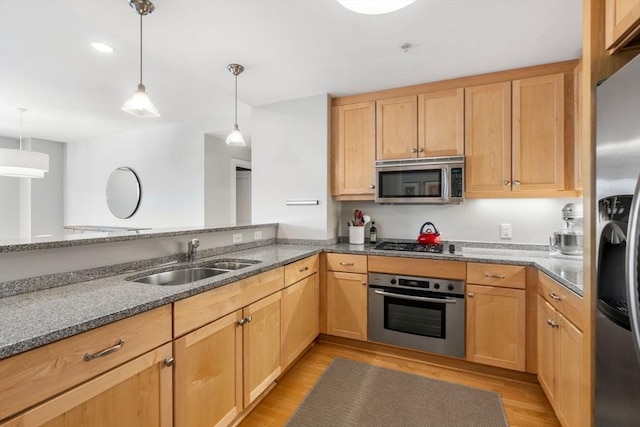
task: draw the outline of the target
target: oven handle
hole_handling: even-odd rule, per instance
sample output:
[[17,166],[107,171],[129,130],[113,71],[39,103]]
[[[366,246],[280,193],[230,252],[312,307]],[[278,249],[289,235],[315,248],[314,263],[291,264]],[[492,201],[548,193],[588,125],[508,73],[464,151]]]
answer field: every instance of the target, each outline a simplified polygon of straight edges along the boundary
[[416,301],[431,302],[445,304],[454,304],[458,302],[455,299],[445,298],[444,299],[436,298],[423,297],[403,295],[403,294],[390,293],[379,290],[374,290],[374,293],[378,295],[394,297],[400,299],[412,300]]

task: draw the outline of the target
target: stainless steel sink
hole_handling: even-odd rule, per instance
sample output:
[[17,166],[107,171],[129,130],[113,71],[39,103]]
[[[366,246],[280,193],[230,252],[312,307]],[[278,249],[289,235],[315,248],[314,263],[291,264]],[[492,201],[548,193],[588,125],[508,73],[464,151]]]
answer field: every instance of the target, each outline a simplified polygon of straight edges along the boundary
[[208,267],[229,270],[236,270],[248,267],[255,264],[259,263],[259,261],[243,261],[221,260],[216,260],[218,261],[213,261],[202,264],[203,267]]
[[188,283],[226,273],[232,270],[228,269],[220,269],[196,267],[186,268],[165,272],[153,274],[132,280],[135,282],[166,286],[187,284]]

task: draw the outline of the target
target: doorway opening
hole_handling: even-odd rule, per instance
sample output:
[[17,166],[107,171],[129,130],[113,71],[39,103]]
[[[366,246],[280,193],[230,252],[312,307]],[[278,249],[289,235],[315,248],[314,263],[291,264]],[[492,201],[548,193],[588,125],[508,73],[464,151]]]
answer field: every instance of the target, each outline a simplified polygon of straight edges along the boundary
[[230,220],[232,224],[239,225],[251,224],[251,162],[241,159],[231,158],[231,187],[230,196],[231,216]]

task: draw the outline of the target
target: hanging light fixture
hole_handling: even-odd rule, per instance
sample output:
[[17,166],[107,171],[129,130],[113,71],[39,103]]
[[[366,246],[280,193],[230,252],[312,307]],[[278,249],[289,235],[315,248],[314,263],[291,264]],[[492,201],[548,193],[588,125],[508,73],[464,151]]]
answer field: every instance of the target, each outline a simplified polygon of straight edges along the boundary
[[378,14],[383,14],[393,12],[403,8],[415,2],[415,0],[337,0],[341,5],[350,10],[357,13],[373,15]]
[[140,16],[140,81],[137,88],[132,97],[127,100],[123,105],[121,109],[131,114],[141,117],[159,117],[160,114],[147,95],[145,87],[142,82],[142,17],[153,12],[154,6],[152,2],[148,0],[129,0],[130,5]]
[[20,115],[20,149],[0,149],[0,175],[9,177],[30,178],[44,178],[44,173],[49,171],[49,155],[44,153],[35,152],[22,149],[22,113],[28,110],[22,108],[18,108]]
[[237,76],[244,71],[244,66],[237,64],[229,64],[227,68],[235,77],[235,116],[234,127],[233,129],[226,139],[226,143],[229,145],[238,146],[244,146],[246,145],[238,126],[237,121]]

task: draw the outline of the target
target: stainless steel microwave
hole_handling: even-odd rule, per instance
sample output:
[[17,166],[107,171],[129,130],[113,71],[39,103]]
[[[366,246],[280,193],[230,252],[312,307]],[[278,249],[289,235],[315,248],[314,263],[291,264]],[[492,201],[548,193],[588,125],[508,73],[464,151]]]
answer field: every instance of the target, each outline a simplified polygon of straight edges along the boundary
[[376,175],[376,190],[375,203],[402,204],[454,204],[461,203],[464,199],[464,156],[454,156],[452,157],[441,157],[380,161],[376,161],[375,165]]

